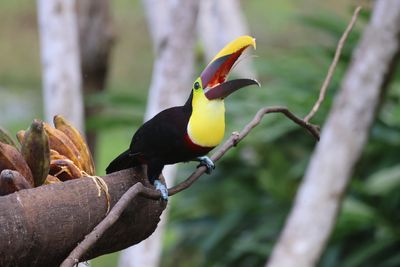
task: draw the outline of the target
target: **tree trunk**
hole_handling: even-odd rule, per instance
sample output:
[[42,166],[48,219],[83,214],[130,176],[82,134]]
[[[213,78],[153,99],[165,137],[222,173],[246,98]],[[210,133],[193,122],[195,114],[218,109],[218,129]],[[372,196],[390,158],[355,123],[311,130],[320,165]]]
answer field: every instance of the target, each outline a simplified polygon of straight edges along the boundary
[[[194,50],[195,32],[199,1],[193,0],[182,0],[178,1],[174,0],[163,1],[143,0],[151,36],[153,41],[156,58],[154,65],[145,118],[146,121],[153,117],[158,112],[166,108],[179,105],[183,105],[189,95],[193,80],[194,60]],[[141,243],[122,252],[119,267],[155,267],[159,265],[162,248],[162,241],[167,212],[164,212],[161,223],[153,235]],[[172,186],[176,172],[176,167],[167,165],[163,172],[167,185]]]
[[[0,266],[27,266],[31,267],[38,266],[58,266],[81,240],[105,217],[107,209],[107,201],[103,191],[99,198],[97,188],[91,178],[80,178],[71,181],[43,186],[27,190],[22,190],[6,196],[0,197],[0,234]],[[88,260],[103,254],[117,251],[139,242],[149,236],[156,228],[160,216],[166,205],[164,201],[158,201],[138,196],[133,200],[129,207],[118,220],[87,253],[82,260]],[[112,207],[129,188],[138,181],[149,187],[146,176],[139,167],[111,174],[103,178],[107,184],[111,198],[110,203]]]
[[83,116],[83,104],[81,90],[81,78],[79,54],[78,35],[76,17],[75,1],[71,0],[38,0],[38,13],[39,27],[41,46],[41,52],[43,72],[43,85],[44,99],[45,117],[47,121],[52,121],[54,115],[61,114],[67,118],[76,127],[81,131],[84,129]]
[[[148,2],[144,1],[144,5],[147,11],[149,21],[153,21],[161,13],[166,12],[168,20],[163,22],[158,18],[160,23],[158,33],[162,36],[157,36],[153,33],[156,58],[153,68],[153,73],[150,87],[145,119],[147,121],[160,111],[166,108],[177,105],[183,105],[189,95],[193,80],[194,62],[194,55],[195,29],[198,10],[198,1],[191,0],[189,1],[182,1],[169,0],[167,9],[161,12],[161,7],[165,9],[165,3],[160,4],[160,8],[155,8],[151,1]],[[153,22],[148,24],[153,24],[152,28],[156,28]],[[160,9],[160,12],[155,11]]]
[[[106,85],[109,70],[111,50],[114,42],[115,37],[110,11],[110,0],[86,0],[77,2],[80,52],[82,79],[82,86],[86,97],[104,90]],[[92,152],[95,156],[96,132],[90,129],[86,131],[87,141]],[[86,119],[98,113],[101,107],[97,106],[89,106],[85,105],[85,111]]]
[[368,138],[369,131],[375,117],[377,109],[396,65],[400,52],[400,0],[376,0],[371,19],[357,48],[351,63],[321,134],[321,138],[313,154],[302,184],[296,197],[295,203],[280,237],[266,266],[271,267],[286,267],[290,266],[309,267],[316,265],[324,249],[335,223],[342,199],[354,167]]
[[[245,16],[244,15],[239,0],[220,0],[216,1],[212,0],[201,0],[200,5],[198,27],[199,38],[204,46],[204,51],[207,63],[208,62],[213,59],[216,54],[229,42],[242,35],[250,35]],[[232,72],[245,77],[252,77],[256,78],[256,72],[248,59],[236,65]]]

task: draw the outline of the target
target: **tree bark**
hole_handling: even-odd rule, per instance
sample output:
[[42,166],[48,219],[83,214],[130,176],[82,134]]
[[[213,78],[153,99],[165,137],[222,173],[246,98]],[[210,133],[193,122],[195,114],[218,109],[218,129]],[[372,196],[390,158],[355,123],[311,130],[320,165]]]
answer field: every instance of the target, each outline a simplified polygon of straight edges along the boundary
[[354,166],[358,160],[365,144],[378,107],[398,60],[400,52],[400,0],[382,0],[376,1],[370,21],[357,48],[328,118],[321,134],[321,138],[314,152],[302,183],[283,231],[266,266],[271,267],[284,267],[288,266],[307,267],[316,265],[324,249],[335,223],[338,211]]
[[75,1],[71,0],[38,0],[38,13],[39,27],[41,46],[41,52],[43,72],[43,85],[44,99],[45,117],[47,121],[52,121],[54,115],[61,114],[67,118],[76,127],[82,132],[84,128],[83,119],[83,104],[81,90],[81,79],[78,38],[78,33],[76,19]]
[[[179,0],[181,1],[172,0],[164,1],[142,0],[145,10],[150,32],[153,42],[153,46],[156,56],[154,64],[145,117],[145,121],[147,121],[160,111],[173,106],[183,105],[189,95],[192,84],[194,65],[194,47],[197,17],[199,1],[193,0]],[[160,259],[162,248],[162,241],[167,212],[164,212],[160,225],[151,237],[137,245],[122,252],[119,265],[121,267],[140,267],[142,266],[153,267],[159,266]],[[166,184],[171,186],[174,182],[176,171],[176,165],[165,166],[163,173],[166,180]]]
[[[86,0],[77,2],[77,8],[79,32],[80,56],[81,62],[82,86],[85,96],[89,96],[96,93],[104,90],[106,85],[109,70],[110,60],[110,56],[114,41],[115,35],[110,9],[110,0]],[[89,146],[93,154],[95,154],[96,132],[92,130],[87,130],[86,133]],[[85,115],[86,119],[98,113],[101,107],[97,106],[89,106],[85,105]]]
[[[107,201],[103,191],[99,198],[97,189],[92,179],[88,178],[81,178],[66,182],[43,186],[32,189],[20,191],[0,198],[0,237],[0,266],[58,266],[70,252],[105,216],[107,209]],[[146,238],[155,230],[160,216],[166,205],[164,201],[158,201],[142,197],[137,197],[132,202],[130,206],[118,220],[89,251],[82,260],[88,260],[103,254],[117,251],[137,243]],[[111,198],[111,208],[132,185],[141,181],[144,185],[150,186],[140,167],[111,174],[103,178],[107,184]]]

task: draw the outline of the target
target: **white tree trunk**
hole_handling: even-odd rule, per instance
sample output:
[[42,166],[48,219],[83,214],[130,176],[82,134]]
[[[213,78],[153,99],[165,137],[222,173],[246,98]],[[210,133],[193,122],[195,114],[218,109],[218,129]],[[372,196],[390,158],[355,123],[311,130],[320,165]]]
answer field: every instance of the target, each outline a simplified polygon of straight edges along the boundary
[[[180,0],[170,0],[168,1],[158,1],[161,3],[159,8],[155,8],[153,1],[143,1],[148,17],[149,24],[154,25],[151,27],[153,34],[153,40],[156,53],[156,59],[154,65],[145,118],[146,121],[151,118],[160,111],[171,106],[183,105],[189,95],[193,80],[194,60],[194,54],[195,28],[198,9],[198,2],[193,0],[188,1]],[[155,26],[155,21],[158,21],[159,25]],[[164,7],[167,2],[169,7]]]
[[75,0],[38,0],[38,15],[41,49],[44,101],[45,117],[47,121],[52,121],[54,114],[61,114],[69,120],[79,129],[83,132],[83,105],[81,89],[81,79],[79,46],[78,41],[78,33],[75,4]]
[[[198,31],[200,39],[204,46],[204,50],[207,63],[229,42],[242,35],[248,35],[250,34],[245,17],[242,10],[239,0],[202,0],[200,3]],[[232,72],[244,77],[251,77],[256,78],[256,72],[252,65],[250,60],[244,60],[236,65]],[[246,57],[247,53],[246,51],[242,58]]]
[[376,0],[371,20],[366,29],[358,46],[326,123],[322,130],[321,139],[313,154],[302,184],[296,197],[294,205],[281,235],[266,267],[310,267],[316,265],[324,249],[336,221],[337,214],[354,166],[360,156],[368,137],[369,131],[375,117],[376,110],[389,80],[400,51],[400,0]]
[[[198,0],[171,0],[165,1],[143,0],[151,36],[153,40],[156,57],[154,65],[145,118],[146,121],[165,108],[184,104],[190,93],[192,87],[194,64],[194,48],[196,21],[198,10]],[[123,251],[121,255],[119,267],[154,267],[159,266],[160,258],[162,250],[162,242],[165,223],[167,218],[168,210],[164,211],[159,225],[151,237],[138,244]],[[168,186],[173,185],[176,172],[176,166],[165,166],[163,173]]]
[[[83,99],[81,87],[82,82],[81,77],[80,54],[78,39],[78,30],[76,8],[76,4],[74,0],[37,0],[42,66],[42,72],[45,120],[51,123],[54,115],[59,114],[64,116],[76,127],[82,132],[84,132],[84,120]],[[79,263],[78,266],[83,267],[88,266],[87,264]]]

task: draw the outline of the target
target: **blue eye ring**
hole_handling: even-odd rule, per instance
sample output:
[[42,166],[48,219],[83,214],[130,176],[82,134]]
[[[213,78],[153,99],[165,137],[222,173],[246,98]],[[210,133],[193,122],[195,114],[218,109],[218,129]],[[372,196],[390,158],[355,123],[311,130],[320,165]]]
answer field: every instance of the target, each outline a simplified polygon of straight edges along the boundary
[[194,84],[193,88],[196,90],[198,90],[200,88],[200,84],[197,80]]

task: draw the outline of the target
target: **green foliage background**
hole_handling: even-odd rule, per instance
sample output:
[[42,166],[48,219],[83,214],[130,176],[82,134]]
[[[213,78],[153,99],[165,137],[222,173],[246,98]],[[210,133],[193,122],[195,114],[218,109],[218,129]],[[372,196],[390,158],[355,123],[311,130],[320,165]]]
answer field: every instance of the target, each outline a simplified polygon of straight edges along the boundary
[[[263,266],[279,235],[316,142],[304,131],[280,115],[270,115],[236,149],[232,150],[217,164],[217,168],[211,176],[204,176],[188,190],[172,198],[162,266]],[[271,105],[285,105],[301,117],[307,113],[315,100],[334,52],[336,43],[344,29],[352,12],[352,3],[345,1],[260,1],[241,1],[252,32],[257,39],[256,58],[246,59],[254,63],[262,85],[261,89],[251,88],[237,93],[227,100],[227,133],[240,129],[260,107]],[[400,76],[398,71],[371,132],[371,137],[355,170],[336,226],[319,266],[324,267],[342,266],[391,267],[400,266],[400,165]],[[142,121],[151,74],[153,54],[140,1],[117,0],[112,3],[118,37],[112,60],[112,66],[107,91],[85,100],[88,105],[100,104],[104,107],[99,115],[87,121],[87,127],[99,132],[99,145],[96,157],[99,174],[104,174],[104,168],[111,159],[128,146],[132,134]],[[19,129],[27,127],[32,119],[42,117],[41,81],[38,36],[34,1],[8,0],[0,2],[0,123],[14,133]],[[364,12],[347,44],[325,102],[313,121],[323,125],[335,93],[339,88],[353,49],[368,18],[368,12]],[[115,266],[118,253],[92,260],[93,266]],[[180,164],[180,180],[190,174],[195,164]],[[202,58],[202,48],[199,42],[198,59]],[[199,71],[205,62],[198,62]]]

